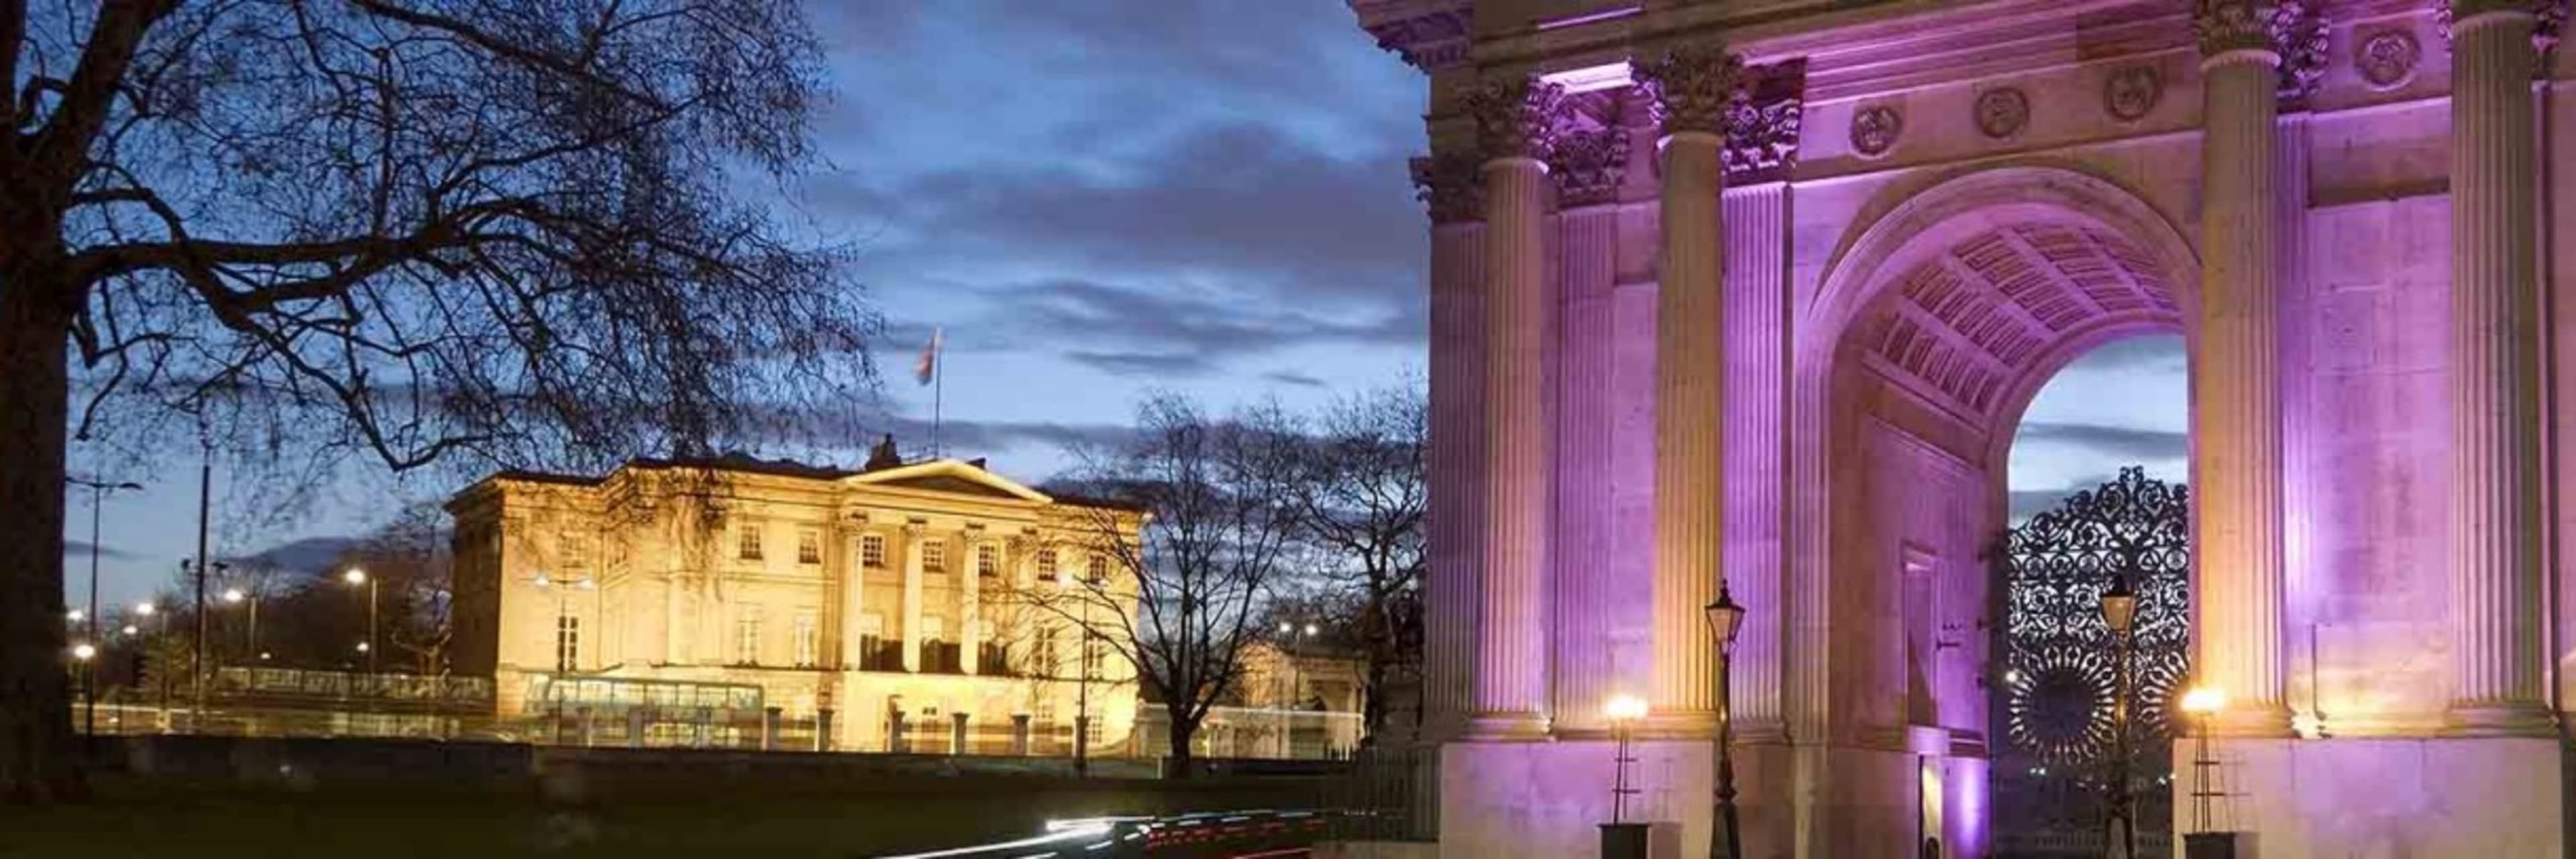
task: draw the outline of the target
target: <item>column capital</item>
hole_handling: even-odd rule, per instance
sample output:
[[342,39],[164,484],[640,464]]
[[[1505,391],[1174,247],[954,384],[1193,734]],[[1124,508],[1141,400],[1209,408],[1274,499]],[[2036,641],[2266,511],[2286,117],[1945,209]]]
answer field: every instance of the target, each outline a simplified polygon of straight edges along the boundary
[[2281,6],[2269,0],[2194,0],[2193,29],[2202,56],[2213,59],[2236,52],[2259,52],[2271,54],[2273,63],[2279,60],[2274,37],[2274,21]]
[[2437,1],[2434,5],[2436,28],[2446,45],[2454,42],[2454,29],[2458,23],[2489,16],[2517,17],[2527,15],[2533,18],[2531,40],[2534,50],[2543,55],[2535,70],[2535,76],[2547,74],[2548,57],[2561,41],[2576,0],[2452,0],[2448,2]]
[[1794,60],[1776,64],[1744,68],[1730,99],[1725,126],[1726,143],[1722,155],[1728,181],[1768,179],[1784,175],[1794,167],[1803,123],[1804,60]]
[[1470,152],[1436,151],[1432,155],[1413,157],[1410,162],[1411,179],[1416,189],[1416,199],[1425,204],[1430,220],[1436,225],[1478,221],[1482,218],[1484,190],[1480,156]]
[[1720,46],[1693,44],[1676,47],[1659,58],[1636,64],[1635,77],[1650,95],[1655,120],[1664,135],[1692,131],[1725,134],[1740,96],[1738,84],[1742,69],[1741,59]]
[[1570,99],[1563,112],[1550,159],[1551,174],[1556,180],[1561,205],[1568,207],[1614,202],[1625,179],[1631,147],[1630,133],[1624,121],[1626,93],[1612,90],[1590,105],[1591,109],[1578,109]]
[[1546,160],[1556,143],[1556,116],[1564,96],[1562,87],[1524,74],[1486,80],[1465,96],[1460,105],[1475,123],[1479,153],[1485,163],[1516,158]]

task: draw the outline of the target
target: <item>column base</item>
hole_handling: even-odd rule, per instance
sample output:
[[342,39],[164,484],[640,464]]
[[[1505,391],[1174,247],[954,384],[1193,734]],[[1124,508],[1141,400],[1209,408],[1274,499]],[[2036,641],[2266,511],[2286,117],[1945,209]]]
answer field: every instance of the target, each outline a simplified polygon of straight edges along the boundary
[[1466,739],[1478,741],[1542,740],[1548,737],[1549,724],[1546,718],[1535,713],[1479,713],[1470,718],[1466,731]]
[[2201,831],[2236,833],[2255,856],[2414,856],[2521,857],[2560,856],[2565,835],[2561,809],[2565,767],[2556,737],[2328,739],[2324,740],[2215,739],[2210,742],[2210,807],[2207,827],[2195,823],[2194,782],[2196,743],[2187,737],[2174,742],[2174,831],[2185,834]]
[[1718,723],[1715,713],[1706,711],[1696,712],[1653,713],[1639,721],[1632,732],[1632,737],[1677,740],[1713,741],[1716,736]]
[[2525,702],[2470,705],[2455,705],[2447,713],[2444,736],[2467,738],[2555,737],[2556,728],[2548,710],[2538,703]]
[[[2296,736],[2293,723],[2293,713],[2284,706],[2232,708],[2220,712],[2207,726],[2212,737],[2247,739],[2284,739]],[[2187,733],[2198,728],[2187,724],[2180,727]]]

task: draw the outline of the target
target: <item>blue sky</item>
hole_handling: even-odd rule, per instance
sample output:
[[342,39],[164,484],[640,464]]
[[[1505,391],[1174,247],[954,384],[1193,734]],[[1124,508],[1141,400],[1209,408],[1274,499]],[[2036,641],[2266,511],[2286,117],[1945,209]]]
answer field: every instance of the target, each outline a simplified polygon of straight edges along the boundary
[[[857,273],[889,323],[877,355],[887,378],[877,411],[885,428],[919,439],[932,397],[909,379],[910,362],[935,326],[946,331],[945,436],[952,454],[991,455],[997,469],[1034,480],[1063,465],[1062,444],[1122,424],[1137,396],[1158,388],[1193,394],[1220,405],[1274,397],[1293,407],[1420,374],[1424,365],[1426,227],[1404,161],[1421,149],[1421,76],[1374,46],[1338,0],[1006,2],[1002,0],[853,0],[815,4],[815,24],[830,53],[837,101],[816,124],[827,165],[793,187],[760,186],[826,234],[861,246]],[[2030,420],[2056,428],[2024,435],[2013,487],[2040,493],[2108,473],[2103,449],[2179,457],[2183,416],[2179,344],[2168,339],[2107,347],[2061,375],[2033,407]],[[344,476],[322,502],[278,518],[217,481],[216,555],[241,554],[300,538],[355,534],[411,499],[437,498],[453,488],[443,477],[401,480],[363,472]],[[110,502],[104,589],[110,602],[126,602],[167,577],[194,542],[195,463],[175,461],[142,476],[148,491]],[[87,493],[73,496],[69,534],[88,539]],[[68,560],[75,594],[86,575],[85,541]]]

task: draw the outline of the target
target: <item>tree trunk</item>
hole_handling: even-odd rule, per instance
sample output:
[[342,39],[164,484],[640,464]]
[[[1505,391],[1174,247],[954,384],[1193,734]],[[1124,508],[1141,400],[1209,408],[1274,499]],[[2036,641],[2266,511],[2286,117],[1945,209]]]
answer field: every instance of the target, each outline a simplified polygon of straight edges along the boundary
[[1169,725],[1170,754],[1166,769],[1166,777],[1172,779],[1188,779],[1194,777],[1194,737],[1200,727],[1200,717],[1188,713],[1189,705],[1174,703],[1166,706]]
[[66,340],[70,309],[53,283],[21,277],[23,270],[0,272],[0,512],[0,589],[0,796],[13,805],[82,800],[87,794],[72,735],[62,573],[68,395]]

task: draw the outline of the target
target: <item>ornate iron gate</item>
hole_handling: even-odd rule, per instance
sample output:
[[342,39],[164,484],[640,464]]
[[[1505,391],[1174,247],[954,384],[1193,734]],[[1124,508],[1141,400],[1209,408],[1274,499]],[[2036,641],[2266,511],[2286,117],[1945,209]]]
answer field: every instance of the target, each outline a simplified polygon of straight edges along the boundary
[[2139,467],[2128,467],[2113,480],[2070,496],[2005,533],[1999,560],[2000,625],[1992,735],[2001,738],[1994,760],[1996,856],[2105,856],[2106,790],[2114,768],[2114,641],[2102,614],[2101,595],[2124,575],[2138,597],[2130,662],[2133,698],[2127,748],[2140,856],[2171,855],[2172,789],[2168,700],[2189,670],[2189,523],[2187,487],[2149,479]]

